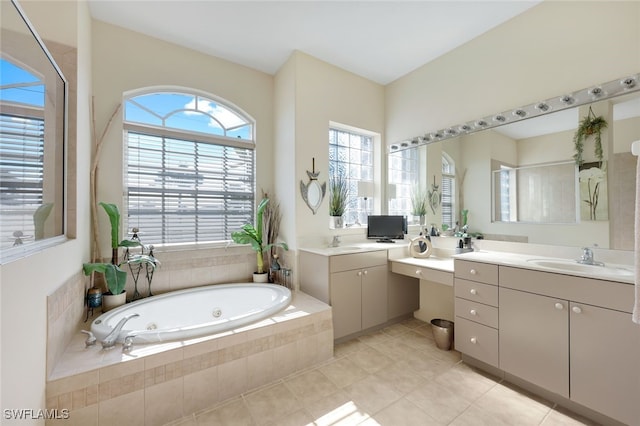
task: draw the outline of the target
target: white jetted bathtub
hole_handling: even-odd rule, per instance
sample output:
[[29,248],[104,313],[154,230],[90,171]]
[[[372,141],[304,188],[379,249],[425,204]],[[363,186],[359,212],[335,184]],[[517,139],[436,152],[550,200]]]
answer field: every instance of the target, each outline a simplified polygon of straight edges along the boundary
[[130,317],[118,335],[117,342],[123,342],[125,337],[133,335],[135,343],[149,343],[190,339],[231,330],[267,318],[284,309],[291,303],[291,291],[283,286],[268,284],[240,283],[232,284],[212,285],[167,293],[136,301],[107,312],[101,315],[91,323],[91,330],[99,341],[104,340],[113,330],[122,318]]

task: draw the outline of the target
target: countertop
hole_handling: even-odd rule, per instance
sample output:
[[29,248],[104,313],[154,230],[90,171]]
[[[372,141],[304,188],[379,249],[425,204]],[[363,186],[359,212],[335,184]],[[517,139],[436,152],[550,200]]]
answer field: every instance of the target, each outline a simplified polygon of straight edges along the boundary
[[604,266],[588,265],[582,265],[577,263],[575,259],[564,259],[553,257],[548,257],[531,254],[521,254],[501,252],[485,251],[475,251],[471,252],[453,255],[453,258],[470,261],[495,264],[533,270],[563,274],[588,278],[619,282],[630,284],[634,284],[635,280],[634,266],[608,263]]
[[419,258],[407,257],[395,259],[390,259],[390,261],[395,262],[417,266],[447,272],[454,273],[454,259],[441,257],[431,256],[427,258]]
[[339,255],[368,252],[381,250],[385,250],[403,248],[408,248],[410,242],[401,240],[396,243],[379,243],[375,242],[355,243],[352,244],[346,243],[337,247],[309,247],[301,248],[298,250],[325,256],[330,256]]

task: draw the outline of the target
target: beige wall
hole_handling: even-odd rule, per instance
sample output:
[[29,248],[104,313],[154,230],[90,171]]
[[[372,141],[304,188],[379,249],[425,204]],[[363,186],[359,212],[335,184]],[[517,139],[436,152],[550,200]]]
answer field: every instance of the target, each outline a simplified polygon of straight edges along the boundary
[[[277,191],[281,200],[286,200],[285,222],[293,220],[285,226],[283,237],[295,248],[308,242],[330,239],[328,206],[326,197],[315,216],[302,200],[299,187],[300,181],[308,182],[306,171],[312,169],[312,159],[315,158],[315,169],[320,172],[319,182],[328,182],[328,132],[330,121],[380,134],[384,134],[384,88],[380,85],[300,52],[294,52],[276,76],[276,104],[285,115],[279,116],[276,138],[282,149],[277,149],[280,155],[275,162]],[[364,234],[363,229],[340,231],[344,233]],[[296,164],[290,168],[279,167]]]
[[[76,238],[33,255],[0,266],[0,286],[2,290],[0,316],[1,329],[0,338],[0,375],[2,379],[0,405],[3,409],[36,409],[45,407],[47,319],[47,296],[80,272],[82,262],[88,258],[89,243],[88,190],[87,179],[74,179],[70,175],[70,182],[74,182],[75,187],[70,189],[69,196],[76,198],[69,203],[77,206],[78,215],[70,214]],[[30,1],[21,3],[27,15],[39,32],[42,39],[51,40],[77,48],[77,99],[81,101],[76,126],[77,140],[82,142],[90,139],[89,119],[84,101],[89,97],[91,82],[90,58],[91,54],[91,22],[86,4],[81,2],[46,1],[42,2]],[[76,173],[80,176],[88,176],[89,148],[85,143],[70,143],[69,147],[75,151],[71,154],[78,162],[70,165],[70,174]],[[24,425],[42,422],[21,420],[14,423]]]

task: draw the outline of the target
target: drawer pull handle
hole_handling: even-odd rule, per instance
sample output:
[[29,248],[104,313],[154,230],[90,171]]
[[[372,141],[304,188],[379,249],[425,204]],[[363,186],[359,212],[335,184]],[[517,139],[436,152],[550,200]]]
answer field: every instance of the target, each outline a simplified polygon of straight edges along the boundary
[[471,275],[476,275],[477,273],[478,272],[474,269],[471,269],[470,272]]
[[573,308],[572,306],[572,311],[577,314],[581,314],[582,313],[582,309],[578,306],[574,306]]
[[471,343],[473,344],[477,344],[477,339],[476,337],[472,337],[470,340]]
[[477,315],[477,311],[475,309],[471,309],[470,312],[471,315],[475,316]]
[[362,273],[365,275],[369,274],[368,273],[368,271],[366,270]]
[[362,271],[358,271],[357,274],[358,276],[362,276]]
[[470,294],[475,295],[477,295],[477,290],[475,289],[471,289],[470,292]]
[[420,270],[416,270],[416,274],[419,275],[423,274],[422,273],[422,271]]
[[560,303],[555,303],[555,307],[557,310],[561,310],[563,309],[563,305]]

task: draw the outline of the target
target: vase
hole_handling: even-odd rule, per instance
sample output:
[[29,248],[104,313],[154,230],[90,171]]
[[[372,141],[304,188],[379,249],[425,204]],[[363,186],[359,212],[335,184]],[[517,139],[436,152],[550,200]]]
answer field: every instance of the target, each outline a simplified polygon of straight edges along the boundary
[[117,307],[126,304],[126,292],[122,292],[121,294],[115,295],[108,293],[103,294],[102,301],[103,312],[106,312]]
[[344,224],[342,216],[330,216],[330,229],[340,229],[344,227]]
[[268,283],[268,273],[259,273],[255,272],[257,273],[253,273],[253,282],[258,283]]

